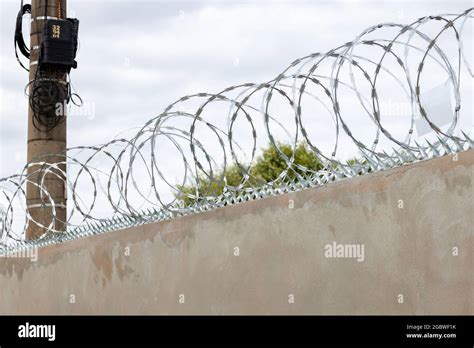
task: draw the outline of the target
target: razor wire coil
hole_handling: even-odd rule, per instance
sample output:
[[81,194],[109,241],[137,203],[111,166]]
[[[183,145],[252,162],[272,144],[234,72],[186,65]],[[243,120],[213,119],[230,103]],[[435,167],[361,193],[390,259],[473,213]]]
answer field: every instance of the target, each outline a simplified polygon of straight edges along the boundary
[[[472,86],[473,70],[463,42],[463,34],[474,13],[472,8],[462,13],[422,17],[408,25],[388,23],[371,26],[351,41],[323,53],[314,53],[295,60],[275,78],[263,83],[247,83],[228,87],[217,93],[198,93],[185,96],[172,103],[159,115],[149,120],[133,136],[116,138],[99,146],[80,146],[69,148],[66,154],[52,154],[28,163],[20,174],[0,179],[0,253],[13,249],[41,246],[89,235],[166,219],[325,184],[333,181],[391,168],[412,162],[474,148],[468,130],[460,127],[462,85]],[[441,125],[431,118],[423,95],[435,82],[436,78],[442,79],[452,92],[454,103],[449,125]],[[253,176],[251,168],[257,157],[259,145],[268,143],[273,147],[287,165],[274,181],[263,181]],[[395,85],[405,99],[409,110],[403,132],[399,125],[391,126],[384,112],[383,95],[394,90],[384,85]],[[57,203],[48,191],[47,181],[52,178],[62,179],[67,190],[69,207],[65,220],[59,216],[58,210],[66,208]],[[321,162],[323,169],[317,171],[309,169],[295,162],[295,148],[303,141]],[[26,205],[26,189],[28,185],[38,192],[44,212],[51,217],[46,225],[34,218]],[[417,141],[414,135],[417,116],[428,124],[433,134]],[[36,240],[25,241],[25,232],[31,224],[43,228],[46,232]],[[229,185],[226,170],[231,167],[239,169],[241,179],[238,185]],[[358,159],[349,163],[339,155],[349,146],[358,153]],[[289,156],[281,148],[281,138],[292,145],[292,152]],[[333,141],[323,141],[329,124],[332,128]],[[366,121],[353,120],[354,107]],[[171,176],[165,172],[172,163],[177,169]],[[318,127],[324,130],[320,136],[311,135]],[[325,122],[317,120],[324,114],[329,117]],[[193,192],[182,190],[186,185],[194,188]],[[223,111],[212,111],[221,106]]]

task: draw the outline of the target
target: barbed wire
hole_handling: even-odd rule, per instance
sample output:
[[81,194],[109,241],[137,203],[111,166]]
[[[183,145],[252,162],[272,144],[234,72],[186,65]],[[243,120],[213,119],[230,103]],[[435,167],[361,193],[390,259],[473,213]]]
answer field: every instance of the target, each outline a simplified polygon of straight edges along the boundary
[[[337,180],[391,168],[413,162],[473,148],[473,142],[468,134],[471,130],[460,127],[462,80],[472,87],[473,70],[463,43],[463,34],[473,15],[473,8],[462,13],[423,17],[407,25],[388,23],[369,27],[353,40],[324,53],[314,53],[295,60],[275,78],[264,83],[247,83],[229,87],[217,93],[200,93],[184,96],[168,106],[162,113],[148,121],[130,137],[121,136],[99,146],[81,146],[69,148],[67,154],[52,154],[28,163],[20,174],[0,179],[0,254],[14,249],[46,245],[80,237],[208,210],[223,206],[318,186]],[[251,169],[258,158],[260,146],[269,144],[287,164],[275,180],[266,181],[254,176]],[[436,86],[449,89],[455,104],[448,95],[445,101],[452,109],[446,124],[431,117],[428,94]],[[51,178],[63,180],[68,193],[67,217],[61,219],[57,211],[61,207],[53,198],[46,183]],[[303,142],[320,161],[323,169],[316,170],[305,167],[295,161],[296,147]],[[41,199],[43,212],[49,219],[34,219],[26,205],[26,185],[33,187]],[[393,117],[383,102],[386,93],[390,103],[397,95],[398,105],[407,106],[400,117]],[[31,223],[46,231],[37,240],[25,241],[25,233]],[[419,122],[425,122],[432,132],[415,140],[414,131]],[[237,168],[241,179],[238,184],[228,182],[228,168]],[[282,144],[291,144],[291,154],[282,150]],[[350,162],[347,155],[355,156]]]

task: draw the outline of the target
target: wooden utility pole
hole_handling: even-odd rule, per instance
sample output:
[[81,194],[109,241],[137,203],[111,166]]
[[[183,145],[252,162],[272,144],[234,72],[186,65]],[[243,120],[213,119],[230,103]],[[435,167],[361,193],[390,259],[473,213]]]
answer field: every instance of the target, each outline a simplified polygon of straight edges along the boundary
[[[66,206],[66,177],[57,170],[45,175],[40,166],[33,166],[28,169],[28,181],[37,182],[43,180],[44,192],[31,182],[27,184],[26,200],[28,212],[33,220],[44,226],[49,226],[53,220],[51,201],[45,194],[46,190],[54,201],[55,216],[53,228],[64,232],[67,213]],[[65,162],[67,133],[67,124],[64,110],[63,120],[56,126],[49,130],[35,127],[31,105],[29,103],[28,122],[28,132],[27,155],[28,163],[35,162],[44,162],[51,164]],[[37,72],[43,29],[47,19],[66,18],[66,0],[32,0],[31,10],[30,62],[29,80],[34,81]],[[31,221],[25,233],[28,240],[34,240],[48,231]],[[61,170],[66,171],[66,164],[60,164]],[[30,83],[30,94],[32,88]]]

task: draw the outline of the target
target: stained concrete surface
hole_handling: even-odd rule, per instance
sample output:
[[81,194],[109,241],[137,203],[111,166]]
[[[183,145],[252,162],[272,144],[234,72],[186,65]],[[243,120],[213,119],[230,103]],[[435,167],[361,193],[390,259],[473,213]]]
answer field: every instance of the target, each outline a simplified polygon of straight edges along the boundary
[[[0,314],[474,314],[473,237],[473,191],[474,149],[460,154],[403,166],[395,169],[333,183],[322,187],[241,204],[202,213],[81,239],[40,249],[37,262],[21,259],[0,259]],[[326,258],[325,245],[333,243],[364,245],[364,260],[360,263],[354,258]]]

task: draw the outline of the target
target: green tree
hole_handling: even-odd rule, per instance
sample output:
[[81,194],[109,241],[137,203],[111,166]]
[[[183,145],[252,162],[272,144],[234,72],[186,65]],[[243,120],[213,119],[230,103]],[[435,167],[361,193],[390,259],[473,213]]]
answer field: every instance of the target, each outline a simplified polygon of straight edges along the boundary
[[[284,158],[279,153],[275,147],[271,145],[265,149],[262,154],[257,160],[251,171],[253,177],[257,178],[266,182],[269,182],[277,179],[278,177],[288,166]],[[294,155],[293,168],[287,172],[287,178],[291,179],[295,178],[297,174],[301,175],[307,172],[294,165],[300,165],[311,171],[316,171],[322,169],[322,165],[318,158],[308,147],[306,143],[301,143],[296,146]],[[278,146],[281,152],[288,158],[290,158],[292,154],[292,149],[291,145],[279,143]]]
[[[196,196],[197,193],[200,197],[207,196],[216,196],[222,194],[224,189],[224,177],[228,187],[232,186],[236,187],[243,183],[243,171],[238,165],[234,164],[214,175],[213,181],[206,177],[200,177],[199,182],[199,188],[192,185],[178,186],[179,192],[177,198],[183,201],[186,206],[190,204],[195,200],[188,195]],[[255,161],[250,168],[250,177],[245,182],[243,187],[250,187],[276,180],[281,173],[289,167],[285,160],[274,146],[270,144]],[[323,166],[316,155],[309,149],[307,144],[303,142],[297,145],[294,151],[293,167],[287,172],[286,179],[290,180],[294,179],[297,175],[303,175],[310,171],[316,171],[322,169]],[[292,146],[288,144],[278,143],[278,147],[283,154],[289,158],[291,157],[293,151]],[[307,169],[299,168],[294,165],[299,165]]]

